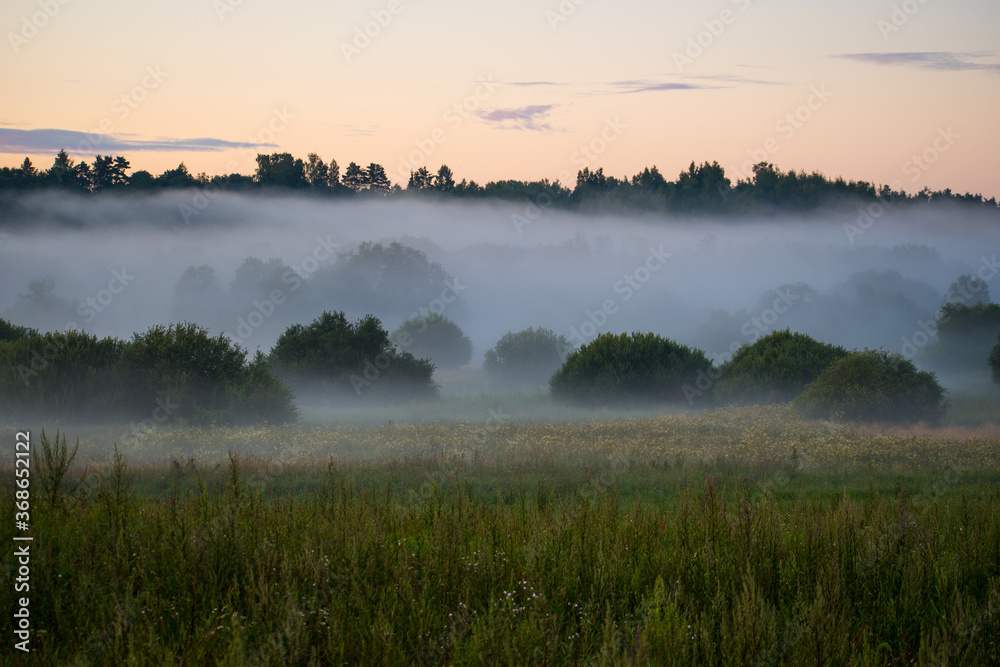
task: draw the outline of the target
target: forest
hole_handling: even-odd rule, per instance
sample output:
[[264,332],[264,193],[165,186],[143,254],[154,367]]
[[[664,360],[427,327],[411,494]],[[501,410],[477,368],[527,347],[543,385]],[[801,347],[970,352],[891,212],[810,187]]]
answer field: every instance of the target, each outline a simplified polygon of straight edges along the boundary
[[52,189],[94,194],[110,192],[151,193],[164,190],[201,189],[209,196],[220,192],[275,192],[288,191],[332,197],[396,197],[406,194],[444,198],[524,200],[538,207],[597,212],[607,211],[731,215],[764,214],[777,211],[805,211],[854,200],[880,202],[884,205],[957,202],[997,209],[997,198],[968,193],[958,194],[949,189],[933,191],[926,187],[909,194],[900,181],[883,185],[793,170],[784,171],[770,162],[760,162],[752,167],[753,176],[733,182],[717,162],[692,163],[671,182],[653,165],[634,175],[618,177],[586,167],[578,171],[575,184],[548,181],[499,180],[481,185],[472,180],[459,180],[446,164],[434,172],[423,166],[411,171],[407,183],[392,183],[385,168],[376,162],[363,166],[351,161],[343,171],[335,158],[326,163],[317,153],[309,153],[304,161],[288,153],[257,154],[254,174],[233,173],[224,175],[191,174],[184,162],[155,176],[144,169],[130,173],[131,163],[125,156],[95,155],[93,162],[76,161],[61,149],[48,169],[38,169],[27,156],[19,167],[0,167],[0,193]]

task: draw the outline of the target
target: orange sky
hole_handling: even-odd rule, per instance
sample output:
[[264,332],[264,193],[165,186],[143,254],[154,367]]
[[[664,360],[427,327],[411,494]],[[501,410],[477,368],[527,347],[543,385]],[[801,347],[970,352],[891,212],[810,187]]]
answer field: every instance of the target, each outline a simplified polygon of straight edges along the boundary
[[671,179],[691,161],[718,160],[733,180],[751,163],[766,159],[780,167],[901,185],[909,191],[946,188],[1000,197],[1000,125],[995,121],[1000,98],[1000,7],[992,0],[807,3],[786,0],[651,1],[513,0],[497,6],[451,0],[381,0],[346,3],[294,0],[278,4],[255,0],[181,0],[165,5],[112,0],[7,0],[0,8],[6,43],[0,59],[5,94],[0,109],[0,164],[15,165],[26,155],[45,168],[61,145],[89,161],[95,153],[125,154],[134,168],[158,173],[183,161],[193,173],[253,172],[255,152],[318,153],[341,164],[381,162],[395,182],[412,166],[449,164],[459,179],[548,178],[572,183],[583,166],[622,176],[655,164]]

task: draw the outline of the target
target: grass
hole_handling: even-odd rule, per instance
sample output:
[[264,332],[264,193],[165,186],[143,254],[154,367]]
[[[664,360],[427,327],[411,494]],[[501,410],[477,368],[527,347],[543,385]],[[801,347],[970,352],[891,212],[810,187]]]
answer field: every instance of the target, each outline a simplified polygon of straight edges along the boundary
[[[867,664],[1000,664],[1000,440],[990,428],[917,428],[888,431],[800,420],[783,407],[555,424],[463,422],[240,429],[160,429],[127,439],[109,453],[101,431],[83,431],[76,460],[60,477],[61,446],[50,447],[59,488],[33,500],[32,615],[34,652],[18,664]],[[3,468],[4,519],[0,539],[13,535],[13,471]]]

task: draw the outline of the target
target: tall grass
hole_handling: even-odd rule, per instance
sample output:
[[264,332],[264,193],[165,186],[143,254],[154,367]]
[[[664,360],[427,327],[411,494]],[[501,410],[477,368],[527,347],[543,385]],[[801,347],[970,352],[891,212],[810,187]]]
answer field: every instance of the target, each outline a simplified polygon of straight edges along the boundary
[[[436,453],[350,460],[340,457],[279,461],[236,453],[211,461],[130,464],[119,451],[65,503],[38,505],[33,513],[32,618],[37,632],[27,664],[821,664],[998,664],[1000,629],[1000,467],[972,469],[898,458],[897,443],[915,442],[915,452],[933,452],[928,436],[851,435],[858,448],[892,451],[868,474],[858,461],[847,467],[817,464],[825,455],[798,448],[776,459],[769,441],[793,439],[796,423],[754,422],[741,412],[680,425],[682,431],[711,438],[743,421],[743,457],[698,457],[705,444],[691,436],[688,456],[609,458],[597,442],[591,454],[557,456],[558,447],[500,446],[523,435],[514,426],[494,434],[502,453],[455,455],[442,445]],[[994,443],[966,440],[946,444],[960,461],[977,460]],[[11,486],[5,482],[3,540],[12,537]],[[410,437],[441,440],[444,432],[421,426]],[[622,426],[594,424],[588,432],[593,439]]]

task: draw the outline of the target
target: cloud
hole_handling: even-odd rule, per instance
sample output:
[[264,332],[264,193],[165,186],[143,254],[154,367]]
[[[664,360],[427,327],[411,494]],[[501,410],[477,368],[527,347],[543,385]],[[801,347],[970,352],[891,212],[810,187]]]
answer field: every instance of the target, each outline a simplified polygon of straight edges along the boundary
[[550,131],[554,128],[542,120],[558,105],[530,105],[524,107],[509,109],[498,109],[491,111],[480,110],[476,114],[486,122],[495,124],[504,129],[521,129],[543,131]]
[[0,128],[0,152],[54,152],[64,148],[69,154],[84,155],[106,152],[154,151],[159,152],[212,152],[242,148],[277,148],[276,144],[262,143],[234,142],[216,138],[166,139],[146,140],[129,138],[136,135],[109,135],[58,129],[35,129],[29,130]]
[[737,75],[732,75],[721,74],[717,75],[686,75],[687,78],[723,81],[733,83],[738,83],[758,85],[781,86],[787,86],[787,83],[778,81],[768,81],[757,79],[753,79]]
[[864,53],[840,54],[834,57],[866,63],[885,66],[890,65],[907,66],[942,71],[965,71],[972,70],[1000,72],[1000,64],[971,62],[971,59],[979,59],[993,56],[988,52],[897,52],[893,53]]
[[[597,81],[583,82],[526,81],[508,82],[504,85],[516,87],[544,87],[576,89],[576,94],[588,96],[629,94],[645,92],[665,92],[695,90],[706,90],[731,87],[718,83],[783,86],[788,84],[782,82],[766,81],[735,75],[719,74],[721,75],[685,75],[675,76],[670,80],[649,79],[596,82]],[[685,79],[690,82],[677,82],[676,78]],[[698,79],[707,83],[697,83]]]
[[707,89],[715,88],[718,86],[708,86],[699,84],[670,82],[659,82],[647,80],[639,80],[635,81],[623,81],[613,82],[612,84],[620,89],[618,92],[622,94],[628,94],[646,92],[654,92]]
[[505,85],[521,87],[548,86],[558,86],[575,85],[570,83],[560,83],[548,81],[527,81],[523,82],[512,82]]
[[337,123],[320,123],[320,125],[327,126],[338,127],[344,135],[354,137],[372,137],[377,136],[380,129],[379,125],[357,125]]

